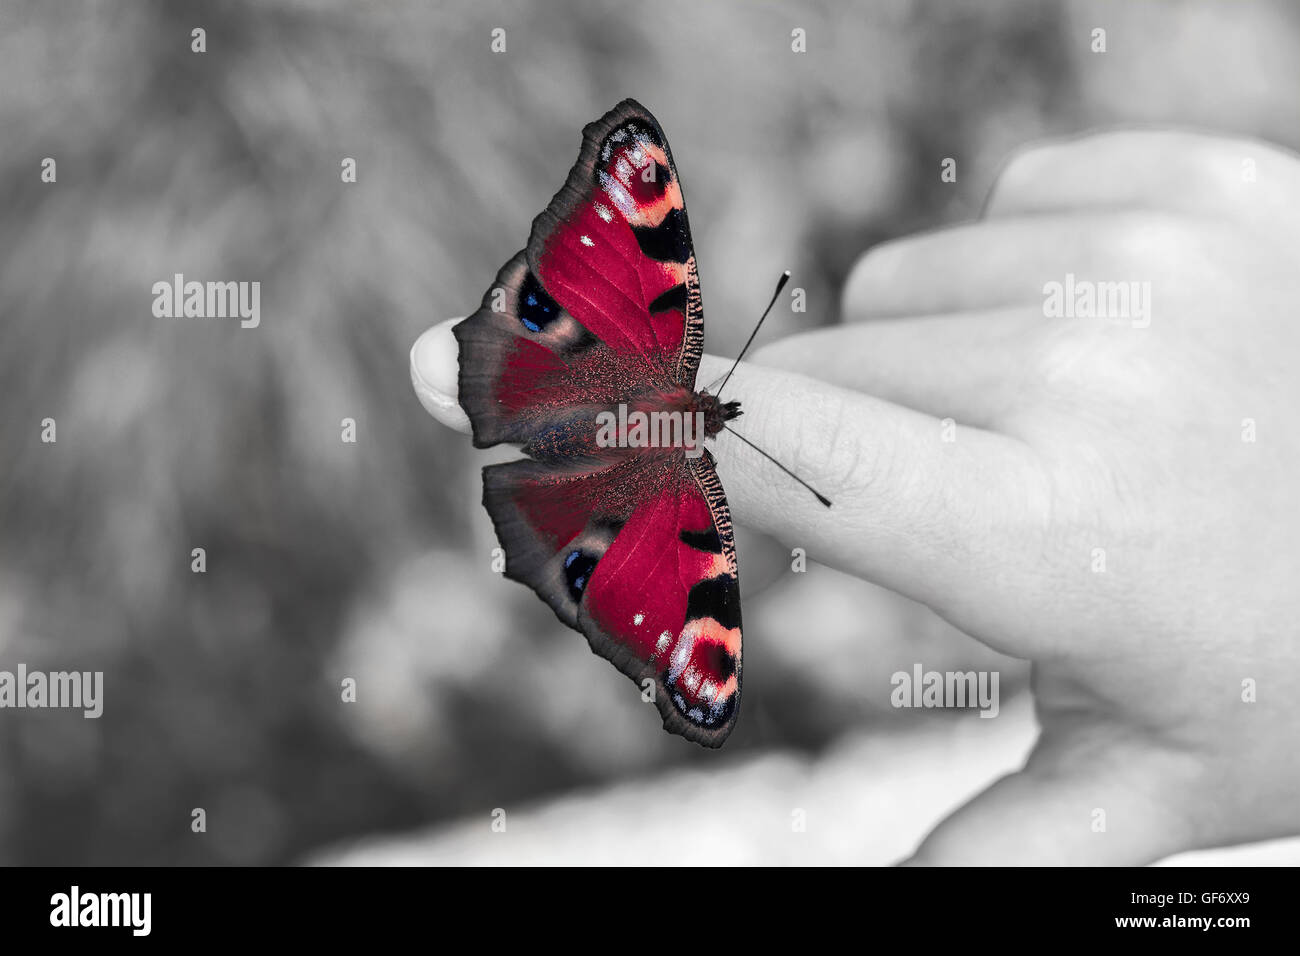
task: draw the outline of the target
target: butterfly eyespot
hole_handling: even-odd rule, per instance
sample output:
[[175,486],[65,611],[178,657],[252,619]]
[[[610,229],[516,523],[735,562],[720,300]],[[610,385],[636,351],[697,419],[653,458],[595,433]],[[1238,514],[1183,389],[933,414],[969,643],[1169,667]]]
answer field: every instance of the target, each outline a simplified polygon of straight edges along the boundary
[[639,171],[633,176],[629,185],[629,191],[637,203],[642,205],[651,203],[665,195],[668,187],[672,181],[671,172],[659,162],[653,160],[641,167]]
[[564,560],[564,571],[570,596],[575,603],[580,602],[593,570],[598,562],[597,558],[580,550],[574,550],[567,555]]
[[544,290],[534,275],[530,272],[525,275],[520,290],[516,312],[521,324],[531,332],[542,332],[560,315],[561,310],[558,304]]

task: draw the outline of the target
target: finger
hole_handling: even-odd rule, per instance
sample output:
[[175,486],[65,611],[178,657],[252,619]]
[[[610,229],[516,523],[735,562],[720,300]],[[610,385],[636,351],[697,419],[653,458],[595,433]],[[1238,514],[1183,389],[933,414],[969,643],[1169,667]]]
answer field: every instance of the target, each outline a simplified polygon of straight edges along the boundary
[[430,328],[417,339],[410,352],[410,372],[412,384],[421,403],[434,418],[451,428],[466,434],[471,432],[469,420],[457,399],[458,375],[458,346],[451,329],[463,318],[451,318]]
[[790,573],[790,551],[770,537],[745,525],[736,525],[735,530],[735,546],[738,553],[743,556],[743,573],[739,576],[742,598],[754,597]]
[[1295,156],[1263,142],[1202,133],[1152,130],[1122,130],[1034,145],[1012,156],[996,179],[985,204],[984,216],[993,219],[1085,208],[1139,208],[1179,212],[1195,215],[1246,217],[1257,221],[1277,220],[1275,209],[1292,207],[1300,197],[1300,168]]
[[[948,433],[938,419],[791,373],[742,364],[728,386],[728,398],[743,399],[745,416],[733,424],[739,431],[833,500],[830,510],[759,454],[725,431],[716,437],[716,455],[735,520],[805,550],[809,558],[869,578],[949,614],[971,629],[992,628],[997,615],[1023,598],[1024,579],[998,599],[1000,581],[1013,579],[1005,573],[989,576],[990,562],[1034,554],[1047,506],[1042,475],[1027,448],[1014,440],[967,427]],[[450,324],[427,331],[412,351],[412,377],[424,405],[440,420],[455,426],[455,374],[448,372],[447,359],[456,355]],[[705,355],[698,378],[704,382],[725,374],[731,362]]]
[[1091,214],[1085,216],[1007,219],[963,224],[876,245],[860,258],[851,272],[842,297],[842,314],[845,322],[937,314],[1011,310],[1018,306],[1042,306],[1042,273],[1057,273],[1068,265],[1078,273],[1094,267],[1098,259],[1107,256],[1105,245],[1106,233],[1119,228],[1110,218]]
[[1184,244],[1195,223],[1181,216],[1140,211],[1090,210],[1055,216],[1031,216],[968,224],[874,247],[856,265],[846,285],[842,309],[846,321],[955,313],[977,318],[989,311],[1013,311],[1018,307],[1044,314],[1046,283],[1063,283],[1069,274],[1094,281],[1151,280],[1167,276],[1184,286],[1186,277],[1177,274],[1183,264],[1169,253]]
[[1143,865],[1196,845],[1196,835],[1186,817],[1179,814],[1180,792],[1189,792],[1196,771],[1188,756],[1166,752],[1131,740],[1131,731],[1109,731],[1094,725],[1057,739],[1044,735],[1023,770],[1001,778],[938,825],[904,865],[1069,865],[1116,866]]
[[[729,425],[834,502],[829,509],[755,450],[725,431],[717,435],[715,454],[735,519],[806,550],[809,558],[873,580],[938,609],[970,631],[993,627],[996,615],[1024,600],[1024,591],[1043,570],[1033,568],[1029,555],[1037,554],[1048,508],[1045,478],[1030,450],[1014,439],[963,426],[951,428],[928,415],[792,373],[742,363],[727,387],[726,398],[741,400],[744,416]],[[699,370],[702,382],[725,373],[729,362],[706,355]]]
[[752,363],[804,374],[846,388],[858,390],[939,418],[996,430],[1003,415],[1014,409],[1022,393],[1032,344],[1044,321],[1041,310],[1018,307],[971,314],[894,319],[827,327],[781,339],[754,352]]

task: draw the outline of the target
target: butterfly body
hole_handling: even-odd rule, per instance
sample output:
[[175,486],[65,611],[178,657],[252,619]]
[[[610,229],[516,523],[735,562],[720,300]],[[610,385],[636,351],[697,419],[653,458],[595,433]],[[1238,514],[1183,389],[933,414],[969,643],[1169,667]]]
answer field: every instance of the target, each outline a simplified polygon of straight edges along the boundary
[[705,438],[711,438],[721,431],[727,421],[731,421],[743,414],[738,401],[722,402],[719,397],[712,395],[706,390],[701,390],[695,394],[696,407],[704,417]]
[[738,577],[730,516],[712,457],[702,446],[741,410],[694,385],[704,336],[696,263],[680,183],[662,128],[645,108],[628,99],[584,129],[582,150],[565,184],[533,224],[528,246],[503,265],[479,310],[454,329],[460,348],[460,400],[471,421],[476,446],[517,443],[528,458],[484,469],[484,502],[506,554],[506,575],[533,588],[563,622],[585,634],[594,650],[632,678],[659,709],[665,728],[707,746],[721,746],[737,719],[741,680],[741,627]]

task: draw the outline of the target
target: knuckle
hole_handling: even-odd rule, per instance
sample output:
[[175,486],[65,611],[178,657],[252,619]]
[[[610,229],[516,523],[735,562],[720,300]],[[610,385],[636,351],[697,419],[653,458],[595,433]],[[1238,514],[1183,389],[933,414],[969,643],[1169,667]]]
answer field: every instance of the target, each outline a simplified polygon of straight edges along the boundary
[[876,282],[886,281],[897,272],[906,254],[908,240],[889,240],[876,245],[860,256],[850,272],[846,285],[845,301],[847,305],[858,298]]
[[1017,148],[1007,157],[993,182],[985,205],[987,213],[996,211],[999,207],[1016,200],[1028,185],[1039,183],[1045,170],[1050,170],[1067,145],[1059,141],[1027,143]]
[[1215,249],[1222,243],[1215,239],[1214,227],[1183,215],[1143,210],[1123,215],[1115,219],[1107,241],[1106,257],[1114,264],[1123,264],[1132,274],[1127,278],[1147,278],[1158,286],[1162,296],[1167,296],[1186,286],[1202,284],[1196,278],[1203,280],[1213,275],[1218,269],[1221,256]]
[[804,469],[824,484],[849,494],[864,493],[879,485],[886,462],[886,444],[883,440],[867,441],[864,425],[869,411],[859,406],[858,400],[837,392],[825,392],[816,396],[797,448],[797,458]]

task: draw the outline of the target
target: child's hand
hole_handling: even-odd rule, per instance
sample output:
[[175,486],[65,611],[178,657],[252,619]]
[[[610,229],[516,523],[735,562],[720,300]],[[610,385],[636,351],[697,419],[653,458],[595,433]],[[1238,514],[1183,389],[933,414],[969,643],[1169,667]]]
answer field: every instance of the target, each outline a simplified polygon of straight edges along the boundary
[[[837,437],[801,446],[804,408],[781,401],[779,389],[740,382],[733,397],[763,396],[762,414],[749,401],[744,425],[772,416],[756,436],[783,454],[840,504],[832,513],[767,524],[821,556],[913,595],[996,648],[1035,661],[1034,688],[1043,735],[1025,771],[1001,781],[933,832],[917,858],[929,862],[1142,862],[1194,847],[1300,832],[1300,436],[1293,421],[1300,404],[1300,162],[1260,143],[1167,133],[1130,131],[1029,150],[1004,169],[982,222],[883,246],[866,256],[847,285],[845,326],[787,339],[763,350],[754,361],[801,372],[917,411],[819,405]],[[1150,282],[1149,312],[1132,303],[1125,318],[1045,317],[1045,286],[1072,274],[1077,295],[1085,282]],[[761,466],[728,447],[727,491],[758,490]],[[957,420],[956,441],[943,444],[939,419]],[[1257,682],[1258,703],[1242,702],[1246,680]],[[745,516],[769,514],[780,506],[774,500]],[[1105,812],[1105,832],[1093,831],[1096,810]]]
[[[1300,615],[1300,437],[1289,418],[1300,410],[1300,162],[1264,144],[1170,133],[1128,131],[1030,150],[1004,169],[982,222],[884,245],[866,256],[847,285],[844,324],[767,345],[737,371],[726,393],[745,407],[737,428],[835,501],[830,511],[725,432],[717,440],[720,472],[736,519],[806,550],[810,558],[857,573],[924,602],[994,648],[1035,661],[1034,689],[1043,734],[1024,772],[1004,778],[936,829],[915,860],[938,863],[1141,863],[1187,849],[1300,833],[1300,647],[1295,639]],[[423,336],[411,355],[418,393],[437,418],[465,427],[454,401],[455,342],[442,326]],[[1086,317],[1085,289],[1112,294],[1104,283],[1138,284],[1121,318]],[[1060,283],[1067,317],[1049,317],[1047,284]],[[707,385],[730,363],[706,356],[697,381]]]

